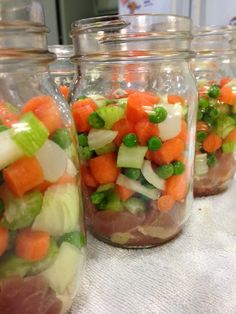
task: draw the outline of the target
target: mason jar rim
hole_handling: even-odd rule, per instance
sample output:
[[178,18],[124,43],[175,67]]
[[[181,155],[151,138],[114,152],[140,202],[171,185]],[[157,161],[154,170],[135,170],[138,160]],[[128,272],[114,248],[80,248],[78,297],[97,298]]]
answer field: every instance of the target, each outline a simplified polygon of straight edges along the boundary
[[197,36],[202,36],[219,35],[223,35],[226,33],[230,33],[236,31],[236,26],[232,25],[209,25],[207,26],[197,26],[193,27],[193,31],[192,32],[194,37]]
[[57,58],[68,58],[72,57],[74,52],[74,48],[73,45],[62,45],[57,44],[53,45],[49,45],[48,47],[49,51],[56,54]]

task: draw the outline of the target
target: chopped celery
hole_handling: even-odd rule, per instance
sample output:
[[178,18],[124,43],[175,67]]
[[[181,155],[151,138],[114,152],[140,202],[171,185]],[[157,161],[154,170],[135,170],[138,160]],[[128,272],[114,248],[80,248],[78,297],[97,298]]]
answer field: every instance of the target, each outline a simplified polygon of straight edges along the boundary
[[134,236],[128,232],[116,232],[112,234],[111,235],[110,240],[114,243],[116,243],[122,245],[126,244],[129,240],[134,238]]
[[115,190],[115,189],[111,190],[108,190],[106,194],[104,199],[98,206],[100,210],[104,210],[119,211],[123,210],[122,204],[118,194]]
[[7,131],[0,132],[0,141],[1,145],[0,160],[0,170],[1,170],[10,164],[14,162],[24,156],[24,153],[20,147],[12,140],[11,135],[11,130],[5,130]]
[[64,292],[68,286],[72,281],[76,275],[77,268],[81,270],[84,263],[84,256],[83,251],[79,250],[73,245],[67,242],[63,242],[59,249],[58,255],[55,261],[49,268],[45,270],[42,274],[46,279],[49,283],[49,284],[52,289],[60,294],[64,293]]
[[216,124],[216,128],[215,130],[217,135],[219,135],[222,139],[226,138],[229,133],[234,129],[235,125],[234,119],[229,116],[221,114],[218,118]]
[[142,168],[145,155],[148,149],[148,148],[144,146],[140,146],[130,147],[132,148],[127,147],[123,144],[121,144],[120,148],[119,148],[117,160],[117,167],[134,168],[140,169]]
[[105,125],[104,128],[107,129],[111,129],[114,123],[116,123],[116,122],[124,117],[124,108],[117,106],[104,106],[106,107],[102,107],[97,110],[98,115],[105,121]]
[[128,98],[119,98],[121,99],[117,99],[116,102],[117,105],[122,107],[125,108],[127,104],[128,100]]
[[145,202],[144,200],[136,197],[131,197],[123,203],[124,206],[126,210],[127,210],[133,214],[137,214],[141,212],[145,212],[146,209]]
[[60,236],[66,233],[71,232],[76,229],[77,224],[79,217],[79,206],[80,202],[79,197],[77,186],[74,184],[67,183],[67,184],[56,185],[49,188],[45,192],[43,201],[42,210],[36,218],[31,229],[36,230],[46,231],[50,233],[50,235],[56,236]]
[[232,153],[236,151],[236,141],[230,141],[232,142],[225,143],[222,145],[222,149],[224,153]]
[[101,185],[97,188],[96,192],[100,192],[107,191],[111,189],[114,189],[115,188],[115,184],[113,183],[108,184]]
[[100,155],[108,153],[113,152],[116,150],[116,146],[115,144],[111,142],[111,143],[108,144],[103,147],[96,149],[95,151],[97,155]]
[[14,197],[12,194],[6,195],[4,200],[5,208],[4,214],[2,222],[3,226],[4,226],[11,230],[15,230],[23,228],[30,226],[33,222],[36,216],[40,213],[43,201],[43,197],[41,193],[37,191],[25,194],[23,197],[19,198]]
[[143,186],[140,182],[128,178],[125,176],[126,175],[120,174],[117,179],[116,183],[118,184],[134,191],[148,197],[149,199],[156,200],[158,199],[160,195],[160,191],[156,189],[150,189]]
[[81,233],[78,231],[75,231],[65,234],[59,238],[59,242],[60,246],[63,242],[67,242],[71,244],[80,249],[81,248],[85,245],[86,241],[85,236]]
[[112,103],[114,103],[114,102],[108,99],[101,95],[97,94],[95,95],[88,95],[88,98],[90,98],[96,103],[97,107],[102,107]]
[[47,129],[44,125],[32,112],[28,112],[22,117],[20,121],[14,124],[11,135],[14,141],[23,151],[27,156],[31,156],[35,154],[43,145],[47,139],[49,135],[49,133]]
[[117,131],[106,130],[100,129],[91,129],[88,135],[88,144],[90,149],[92,149],[96,150],[102,148],[108,144],[112,143],[113,139],[114,140],[118,133]]
[[148,182],[158,189],[163,190],[165,189],[165,180],[160,178],[154,171],[152,168],[151,162],[147,160],[145,160],[143,164],[142,170],[141,170],[144,177]]
[[207,154],[203,153],[205,154],[197,154],[195,157],[195,174],[196,176],[200,176],[205,174],[208,173],[209,168],[207,162]]

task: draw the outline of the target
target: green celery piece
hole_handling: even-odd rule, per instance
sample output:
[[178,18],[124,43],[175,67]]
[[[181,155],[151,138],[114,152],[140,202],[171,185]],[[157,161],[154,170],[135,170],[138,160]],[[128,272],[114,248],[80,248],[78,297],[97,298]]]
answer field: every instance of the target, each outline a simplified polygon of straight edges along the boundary
[[59,238],[59,245],[60,245],[64,242],[68,242],[76,247],[80,249],[81,248],[85,245],[86,241],[86,239],[84,235],[80,232],[78,231],[75,231],[65,234]]
[[114,183],[110,183],[108,184],[101,185],[97,188],[96,192],[102,192],[107,191],[111,189],[114,189],[115,188],[115,184]]
[[5,209],[3,218],[2,225],[11,230],[15,230],[23,228],[30,226],[33,222],[36,216],[40,213],[43,201],[43,197],[41,193],[37,191],[28,193],[23,196],[24,197],[18,198],[14,197],[10,192],[4,199]]
[[123,144],[121,144],[121,145],[118,152],[117,165],[118,167],[133,168],[141,169],[143,165],[145,155],[149,147],[141,146],[130,147],[132,148],[127,147]]
[[100,210],[105,210],[118,211],[122,211],[123,209],[121,201],[117,192],[116,192],[114,188],[113,190],[109,190],[106,194],[105,200],[101,202],[98,206]]
[[105,154],[107,153],[114,152],[116,149],[116,145],[114,143],[110,143],[106,145],[105,146],[95,150],[96,154],[99,155]]
[[215,130],[217,135],[218,135],[222,138],[225,139],[230,132],[234,129],[235,125],[234,119],[232,117],[225,115],[221,114],[218,118],[216,124]]
[[29,113],[24,114],[20,121],[19,122],[14,124],[13,127],[11,136],[12,138],[18,146],[22,149],[25,154],[25,155],[30,156],[34,155],[43,145],[44,143],[47,139],[49,135],[48,129],[43,124],[32,112],[27,112]]
[[97,110],[97,114],[105,121],[105,125],[104,128],[107,129],[111,129],[114,123],[123,118],[124,116],[125,111],[124,108],[116,106],[105,106],[98,109]]
[[236,141],[230,141],[232,142],[225,143],[222,145],[222,149],[224,153],[232,153],[236,151]]
[[147,207],[144,200],[140,198],[135,197],[131,197],[123,203],[125,209],[134,214],[137,214],[141,212],[145,212]]

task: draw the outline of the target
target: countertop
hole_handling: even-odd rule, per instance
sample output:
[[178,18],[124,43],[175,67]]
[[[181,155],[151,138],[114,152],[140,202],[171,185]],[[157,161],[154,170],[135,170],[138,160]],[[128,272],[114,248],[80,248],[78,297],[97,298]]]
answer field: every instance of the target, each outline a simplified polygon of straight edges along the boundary
[[71,312],[73,314],[171,314],[193,314],[197,313],[236,314],[236,180],[230,189],[222,194],[212,197],[195,199],[194,205],[191,217],[180,236],[171,242],[159,247],[140,250],[129,250],[114,248],[95,239],[91,236],[88,237],[88,256],[87,265],[81,288],[74,302]]

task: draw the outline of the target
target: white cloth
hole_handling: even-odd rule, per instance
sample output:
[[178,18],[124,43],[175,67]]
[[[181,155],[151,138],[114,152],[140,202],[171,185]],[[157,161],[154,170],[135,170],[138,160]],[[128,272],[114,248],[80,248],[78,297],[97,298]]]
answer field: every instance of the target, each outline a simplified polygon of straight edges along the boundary
[[236,314],[236,193],[236,181],[233,185],[226,193],[212,197],[197,199],[195,201],[192,215],[182,234],[171,242],[159,247],[140,250],[129,250],[114,248],[99,241],[89,236],[88,241],[88,258],[86,270],[81,289],[74,302],[71,312],[73,314],[193,314],[219,314]]

